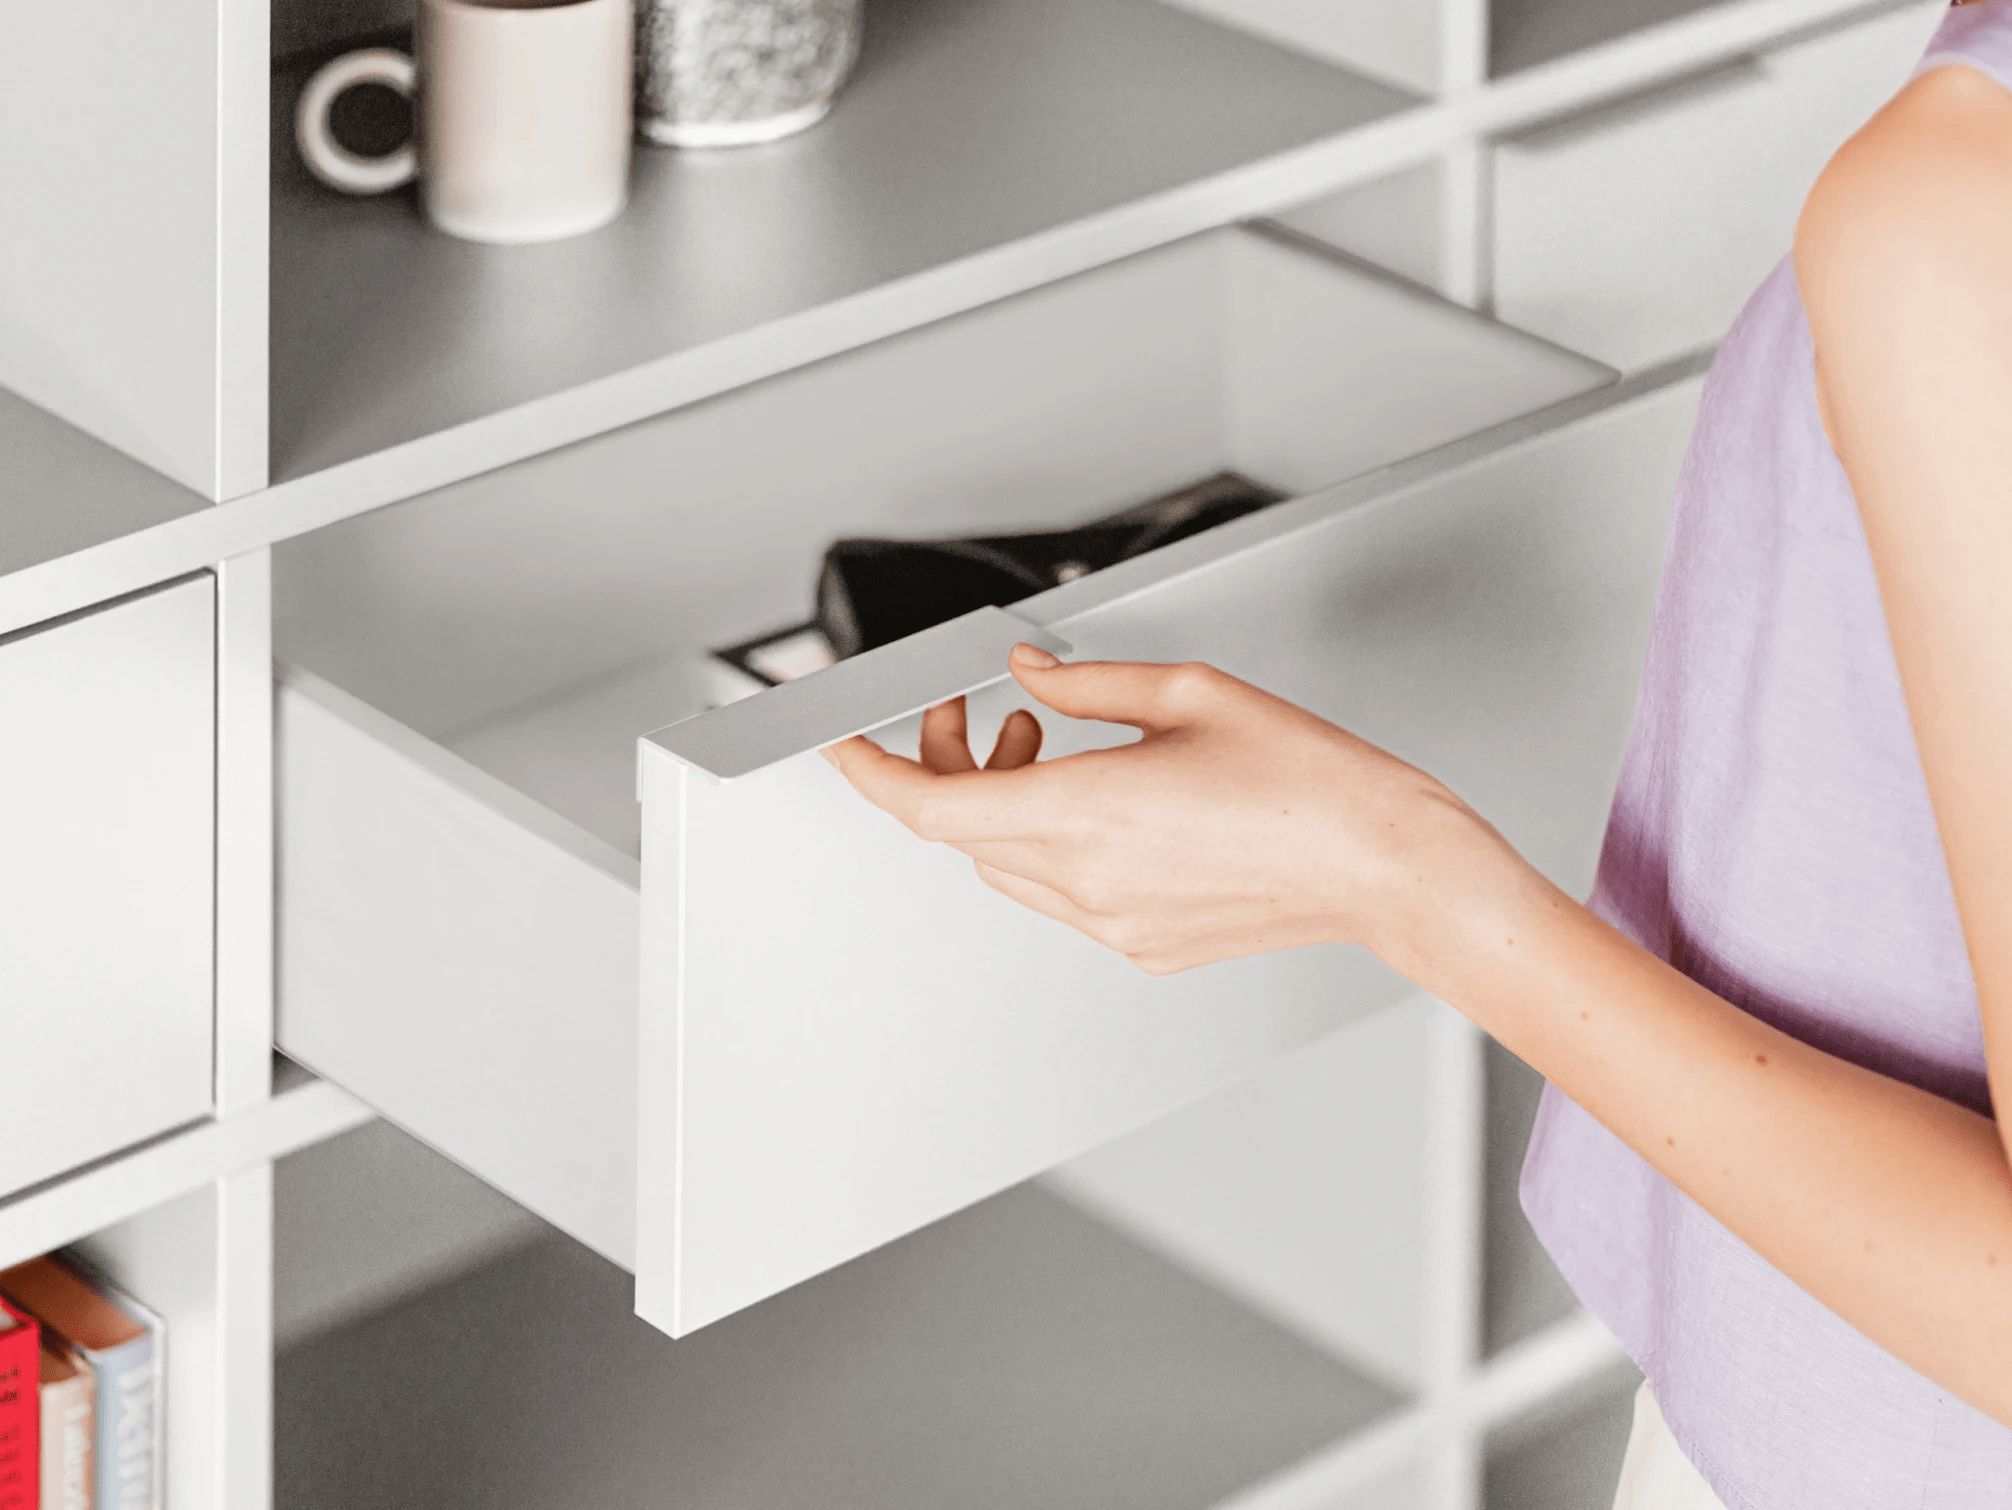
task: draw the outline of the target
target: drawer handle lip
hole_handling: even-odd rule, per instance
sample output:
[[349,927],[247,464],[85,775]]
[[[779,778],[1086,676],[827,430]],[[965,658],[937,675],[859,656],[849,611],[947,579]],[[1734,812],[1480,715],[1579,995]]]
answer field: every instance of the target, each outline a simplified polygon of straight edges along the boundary
[[1492,143],[1500,150],[1536,156],[1567,150],[1617,127],[1668,113],[1686,105],[1737,92],[1772,77],[1765,58],[1748,52],[1669,78],[1660,79],[1645,87],[1496,135]]
[[[1068,655],[1072,647],[1054,633],[1120,598],[1159,587],[1367,508],[1399,505],[1417,489],[1465,468],[1482,465],[1527,443],[1702,375],[1715,353],[1708,348],[1681,355],[1392,465],[1276,505],[1020,601],[1012,611],[985,609],[799,679],[656,730],[643,739],[681,762],[726,782],[915,713],[935,702],[1005,679],[1005,655],[1016,638]],[[890,670],[929,636],[964,635],[979,657],[969,681],[947,676],[923,692],[880,703],[863,716],[852,690],[866,663],[883,656]],[[833,704],[818,723],[796,711],[810,689],[821,685]],[[989,631],[973,623],[991,620]]]
[[678,759],[727,782],[804,753],[904,718],[935,704],[1006,679],[1011,646],[1024,641],[1066,656],[1074,647],[1055,633],[1001,608],[987,606],[819,671],[654,731],[644,738]]

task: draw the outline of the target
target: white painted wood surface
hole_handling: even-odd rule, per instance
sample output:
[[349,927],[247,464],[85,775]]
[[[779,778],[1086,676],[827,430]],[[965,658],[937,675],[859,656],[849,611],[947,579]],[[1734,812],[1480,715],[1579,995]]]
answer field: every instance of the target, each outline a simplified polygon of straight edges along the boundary
[[262,549],[220,564],[217,570],[217,669],[215,1099],[218,1115],[230,1116],[263,1101],[271,1094],[274,990],[273,909],[273,703],[270,551]]
[[[214,1184],[216,1248],[214,1281],[218,1298],[215,1349],[210,1365],[215,1414],[206,1458],[215,1487],[209,1501],[230,1510],[271,1510],[273,1480],[273,1193],[274,1165],[262,1161],[221,1178]],[[204,1501],[186,1491],[175,1497],[175,1504]]]
[[9,161],[0,244],[0,381],[209,498],[229,497],[264,485],[266,197],[265,7],[261,0],[179,0],[121,11],[13,0],[0,10],[0,138],[20,145]]
[[333,688],[296,673],[279,691],[279,1046],[597,1251],[632,1265],[637,907],[633,861]]
[[1827,159],[1903,82],[1946,6],[1911,4],[1882,17],[1581,115],[1534,128],[1501,144],[1496,153],[1494,298],[1499,317],[1625,369],[1717,341],[1775,263],[1787,254],[1806,192]]
[[220,1177],[262,1165],[369,1122],[373,1114],[346,1092],[325,1081],[309,1080],[225,1121],[206,1121],[0,1203],[0,1268],[72,1243],[204,1187]]
[[0,1192],[9,1192],[206,1114],[212,1105],[212,981],[215,590],[208,574],[0,644],[0,987],[0,1098],[16,1131],[0,1142]]

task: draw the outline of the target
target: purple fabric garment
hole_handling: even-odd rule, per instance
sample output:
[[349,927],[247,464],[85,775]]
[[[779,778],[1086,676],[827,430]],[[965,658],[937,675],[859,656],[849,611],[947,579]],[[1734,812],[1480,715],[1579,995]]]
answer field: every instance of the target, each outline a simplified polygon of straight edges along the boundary
[[[1815,408],[1811,339],[1791,264],[1785,260],[1756,292],[1713,365],[1682,474],[1636,722],[1606,834],[1592,905],[1599,914],[1718,994],[1797,1038],[1980,1111],[1990,1111],[1977,998],[1858,511]],[[1524,1168],[1521,1199],[1534,1227],[1582,1300],[1612,1328],[1648,1376],[1677,1441],[1731,1510],[2012,1510],[2012,1433],[1894,1359],[1781,1275],[1555,1088],[1547,1088]],[[1923,63],[1968,62],[2012,88],[2012,0],[1986,0],[1949,12]]]

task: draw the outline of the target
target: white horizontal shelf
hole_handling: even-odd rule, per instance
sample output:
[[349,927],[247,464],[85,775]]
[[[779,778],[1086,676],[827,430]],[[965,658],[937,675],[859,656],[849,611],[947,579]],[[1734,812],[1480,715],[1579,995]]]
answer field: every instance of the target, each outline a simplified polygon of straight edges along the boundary
[[1717,0],[1489,0],[1489,75],[1500,77],[1554,61],[1667,23],[1716,9]]
[[[4,394],[31,417],[0,421],[0,634],[82,607],[960,312],[1223,224],[1272,213],[1427,160],[1448,148],[1582,109],[1851,18],[1894,10],[1904,0],[1733,0],[1441,101],[1412,105],[1216,172],[1192,163],[1197,177],[823,304],[814,305],[669,356],[350,460],[214,508]],[[407,211],[387,205],[340,207],[390,219]],[[1319,79],[1349,80],[1341,70],[1306,63]],[[51,425],[71,438],[52,449],[42,432]],[[410,222],[388,239],[427,237]],[[1108,0],[1159,9],[1158,0]],[[1221,29],[1174,15],[1216,37]],[[1251,43],[1266,60],[1277,50]]]
[[[909,0],[869,6],[862,61],[832,115],[815,129],[768,146],[708,153],[637,146],[630,204],[606,229],[547,246],[486,248],[428,229],[410,193],[359,201],[320,187],[283,146],[273,154],[271,474],[281,481],[735,339],[803,313],[897,286],[902,280],[1362,125],[1415,102],[1400,90],[1149,0]],[[275,109],[284,116],[299,88],[292,77],[274,88]]]
[[276,1382],[277,1505],[285,1510],[370,1504],[380,1510],[473,1510],[674,1505],[683,1510],[821,1510],[837,1504],[920,1510],[949,1506],[1035,1506],[1062,1510],[1202,1510],[1248,1483],[1385,1416],[1401,1402],[1370,1380],[1046,1192],[1023,1186],[883,1248],[751,1311],[674,1344],[630,1314],[627,1274],[557,1237],[279,1357]]
[[321,1080],[295,1077],[271,1099],[228,1119],[202,1122],[40,1185],[0,1203],[0,1268],[57,1249],[228,1175],[322,1141],[373,1119],[373,1113],[337,1086]]
[[0,387],[0,578],[211,507],[210,501],[6,389]]

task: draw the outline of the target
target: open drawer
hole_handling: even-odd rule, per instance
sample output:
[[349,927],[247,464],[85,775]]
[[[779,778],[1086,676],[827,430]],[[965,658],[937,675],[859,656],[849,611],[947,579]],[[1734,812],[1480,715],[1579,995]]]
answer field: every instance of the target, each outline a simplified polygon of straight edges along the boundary
[[[1304,496],[1014,607],[1087,655],[1205,658],[1333,716],[1444,774],[1561,877],[1584,879],[1630,711],[1689,388],[1617,394],[1604,369],[1362,269],[1254,232],[1232,230],[1159,251],[300,539],[276,551],[281,654],[281,1047],[636,1274],[640,1312],[674,1334],[685,1333],[1164,1113],[1391,999],[1402,986],[1359,951],[1310,949],[1156,980],[985,889],[959,856],[921,844],[854,797],[815,746],[999,674],[1017,625],[995,610],[670,728],[636,742],[701,707],[704,651],[803,616],[821,547],[837,534],[953,532],[1070,523],[1227,466]],[[1577,395],[1544,438],[1491,440],[1337,489],[1316,489]],[[996,684],[972,699],[981,738],[1012,701]],[[1113,735],[1050,725],[1053,750]],[[915,720],[900,717],[882,735],[912,743]]]

